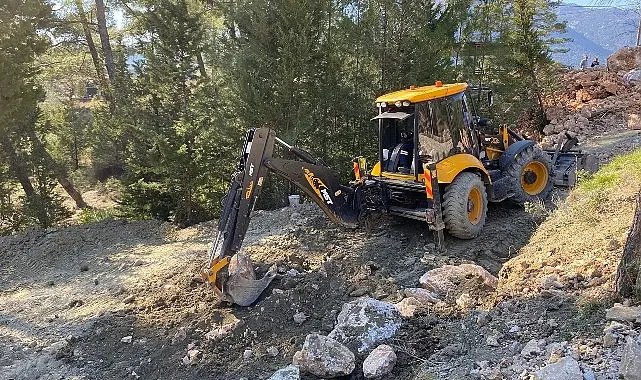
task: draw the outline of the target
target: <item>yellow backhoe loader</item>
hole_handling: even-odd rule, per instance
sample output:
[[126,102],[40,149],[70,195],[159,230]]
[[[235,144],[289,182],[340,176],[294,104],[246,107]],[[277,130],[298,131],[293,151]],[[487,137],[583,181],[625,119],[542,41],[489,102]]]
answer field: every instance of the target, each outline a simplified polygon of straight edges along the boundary
[[[387,94],[376,99],[378,114],[372,120],[378,123],[378,160],[369,172],[364,157],[353,159],[355,181],[341,186],[335,173],[307,152],[280,140],[270,128],[257,128],[247,132],[242,153],[219,219],[218,234],[203,271],[203,277],[215,286],[217,294],[224,299],[242,306],[248,306],[256,300],[276,275],[272,269],[261,279],[255,279],[250,259],[239,253],[250,219],[250,215],[267,174],[271,172],[291,182],[316,203],[332,221],[349,228],[357,228],[374,213],[385,213],[424,222],[434,232],[436,244],[440,247],[444,240],[444,230],[459,239],[472,239],[480,234],[485,223],[488,202],[499,202],[507,199],[523,203],[545,198],[553,186],[574,186],[577,171],[585,165],[586,155],[572,149],[576,142],[570,139],[552,151],[543,151],[531,140],[525,139],[504,126],[494,130],[488,120],[477,116],[466,83],[445,84],[438,82],[431,86],[413,87]],[[277,143],[296,156],[299,160],[289,160],[271,156]],[[488,102],[492,101],[492,91],[486,91]],[[425,228],[418,222],[417,229]]]

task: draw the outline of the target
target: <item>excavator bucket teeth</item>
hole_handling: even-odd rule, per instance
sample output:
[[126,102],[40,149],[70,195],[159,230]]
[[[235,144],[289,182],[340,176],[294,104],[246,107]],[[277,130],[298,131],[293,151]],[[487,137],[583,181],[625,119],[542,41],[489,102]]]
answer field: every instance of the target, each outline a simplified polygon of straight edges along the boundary
[[234,303],[241,306],[249,306],[255,302],[276,276],[276,268],[272,267],[261,279],[256,279],[251,260],[244,254],[240,253],[232,256],[229,265],[229,276],[224,287],[224,295],[230,299]]

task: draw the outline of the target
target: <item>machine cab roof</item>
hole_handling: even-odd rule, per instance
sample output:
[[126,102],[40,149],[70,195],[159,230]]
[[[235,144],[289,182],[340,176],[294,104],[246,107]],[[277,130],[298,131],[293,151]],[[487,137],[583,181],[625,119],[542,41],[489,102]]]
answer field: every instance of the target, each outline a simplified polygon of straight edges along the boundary
[[412,86],[408,89],[404,89],[383,95],[376,99],[376,104],[385,103],[391,105],[397,102],[407,101],[411,103],[416,103],[444,97],[460,93],[466,90],[468,86],[467,83],[444,84],[439,81],[435,85],[416,87]]

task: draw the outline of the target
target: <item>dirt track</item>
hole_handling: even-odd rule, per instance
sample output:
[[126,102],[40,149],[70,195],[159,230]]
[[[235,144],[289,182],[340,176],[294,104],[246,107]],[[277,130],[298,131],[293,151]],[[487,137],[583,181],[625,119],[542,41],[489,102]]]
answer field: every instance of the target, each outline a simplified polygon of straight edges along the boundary
[[[133,222],[115,221],[43,231],[32,231],[0,240],[0,379],[26,379],[91,378],[111,379],[134,378],[212,378],[216,379],[265,378],[278,368],[288,364],[308,332],[329,331],[342,304],[351,299],[350,294],[367,294],[392,301],[400,301],[399,288],[417,285],[419,276],[430,268],[468,260],[477,262],[496,274],[502,263],[526,243],[535,226],[533,219],[519,208],[491,207],[484,235],[473,242],[448,240],[448,252],[443,255],[434,252],[430,233],[415,233],[423,225],[397,220],[388,221],[391,230],[380,229],[371,235],[361,231],[347,231],[335,227],[312,205],[304,205],[297,211],[290,209],[255,213],[245,246],[262,269],[277,263],[283,278],[275,280],[256,306],[249,308],[233,308],[219,303],[210,289],[195,279],[211,238],[212,224],[177,231],[156,221]],[[232,333],[218,341],[208,340],[204,335],[215,328],[233,322],[239,323]],[[411,345],[412,355],[423,358],[433,350],[431,339]],[[190,344],[203,352],[193,366],[181,362]],[[411,378],[412,366],[400,365],[396,378]],[[291,319],[298,311],[310,317],[300,326]],[[280,352],[276,357],[269,357],[265,351],[273,344]],[[415,358],[401,354],[400,359],[407,364],[418,364]],[[248,361],[242,358],[246,348],[254,353]],[[131,343],[120,342],[127,336],[133,337]],[[294,276],[285,273],[292,269],[300,273]],[[420,333],[429,337],[430,328]]]

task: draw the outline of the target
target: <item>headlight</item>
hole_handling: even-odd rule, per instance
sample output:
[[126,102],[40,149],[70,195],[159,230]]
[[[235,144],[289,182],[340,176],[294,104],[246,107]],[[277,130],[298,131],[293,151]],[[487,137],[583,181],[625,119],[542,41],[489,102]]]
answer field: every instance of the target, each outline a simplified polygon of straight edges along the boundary
[[403,104],[403,106],[407,107],[411,105],[412,104],[408,101],[404,101]]
[[402,102],[400,101],[396,101],[395,104],[396,107],[400,107],[402,106]]

